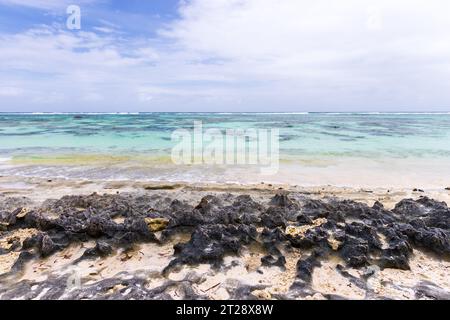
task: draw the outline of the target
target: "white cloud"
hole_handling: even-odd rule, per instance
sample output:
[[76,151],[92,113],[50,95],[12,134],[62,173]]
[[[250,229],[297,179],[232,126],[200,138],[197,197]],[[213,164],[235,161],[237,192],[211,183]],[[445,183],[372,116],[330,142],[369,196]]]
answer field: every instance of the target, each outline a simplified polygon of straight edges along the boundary
[[200,56],[228,61],[220,70],[246,82],[265,82],[269,90],[297,99],[299,105],[330,104],[345,107],[386,105],[391,108],[410,105],[417,108],[419,95],[427,101],[420,106],[445,105],[450,106],[450,96],[445,89],[449,84],[450,44],[448,33],[450,22],[448,18],[450,3],[444,0],[423,1],[419,0],[364,0],[331,1],[327,0],[308,1],[304,0],[219,0],[215,1],[193,0],[187,2],[181,9],[181,18],[161,33],[173,39],[187,51]]
[[23,90],[20,88],[8,86],[0,86],[0,97],[15,97],[19,96],[23,94]]
[[[362,67],[370,67],[370,61],[387,58],[401,60],[405,57],[416,59],[424,58],[431,61],[438,57],[442,58],[449,55],[448,32],[450,25],[448,15],[450,4],[444,0],[399,0],[395,1],[385,0],[370,1],[353,0],[339,1],[319,0],[315,1],[297,0],[226,0],[206,1],[195,0],[188,2],[181,10],[182,18],[162,33],[175,39],[187,50],[205,55],[246,63],[254,63],[263,68],[264,72],[272,72],[281,76],[293,76],[305,74],[310,68],[314,73],[323,69],[331,70],[335,68]],[[259,69],[250,64],[251,72]]]
[[[111,32],[121,27],[100,21],[100,27],[93,32],[71,32],[59,27],[44,27],[17,34],[0,34],[0,83],[15,82],[30,109],[81,110],[95,106],[95,111],[186,110],[266,111],[271,110],[413,110],[443,107],[450,109],[450,45],[448,33],[450,26],[448,15],[450,4],[447,0],[377,0],[310,1],[302,0],[194,0],[185,2],[180,8],[180,17],[161,30],[157,39],[127,38],[121,33]],[[0,91],[0,102],[7,100],[8,104],[0,103],[0,109],[15,102]]]
[[96,31],[104,33],[112,33],[116,32],[116,30],[112,28],[104,27],[94,27],[93,29]]

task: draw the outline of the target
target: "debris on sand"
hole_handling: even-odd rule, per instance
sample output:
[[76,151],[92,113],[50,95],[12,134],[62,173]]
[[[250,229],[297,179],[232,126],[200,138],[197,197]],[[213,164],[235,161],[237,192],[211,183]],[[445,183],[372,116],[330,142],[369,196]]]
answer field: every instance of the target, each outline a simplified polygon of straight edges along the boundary
[[[26,201],[22,198],[15,209],[10,198],[7,204],[0,204],[0,299],[177,299],[208,299],[217,298],[252,299],[326,299],[347,298],[370,299],[401,298],[398,288],[411,293],[408,297],[440,299],[449,296],[450,286],[446,278],[450,264],[450,209],[445,202],[439,202],[426,197],[402,200],[390,211],[377,201],[372,207],[356,201],[331,198],[318,200],[299,194],[283,191],[273,196],[262,195],[255,199],[248,195],[217,193],[205,196],[195,204],[167,195],[126,194],[75,196],[65,196],[58,200],[49,200],[34,208],[24,210]],[[81,288],[66,289],[75,269],[83,275]],[[428,265],[436,269],[436,281],[422,276],[418,269]]]

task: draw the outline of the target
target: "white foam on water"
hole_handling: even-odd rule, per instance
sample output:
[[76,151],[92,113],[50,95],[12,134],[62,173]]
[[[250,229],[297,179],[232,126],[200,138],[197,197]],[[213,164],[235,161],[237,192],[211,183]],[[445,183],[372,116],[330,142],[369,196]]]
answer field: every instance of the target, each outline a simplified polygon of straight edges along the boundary
[[144,114],[146,113],[134,112],[5,112],[1,113],[0,111],[0,114],[5,115],[9,115],[30,116],[38,116],[45,115],[43,116],[62,115],[137,115]]

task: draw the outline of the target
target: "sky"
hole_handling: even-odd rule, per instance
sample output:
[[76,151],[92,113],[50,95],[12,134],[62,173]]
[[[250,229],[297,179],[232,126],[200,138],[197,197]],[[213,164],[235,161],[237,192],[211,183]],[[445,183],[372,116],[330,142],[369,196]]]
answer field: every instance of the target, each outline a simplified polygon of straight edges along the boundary
[[[141,111],[224,112],[382,111],[393,112],[402,111],[425,112],[450,111],[450,1],[444,0],[131,0],[0,0],[0,112],[137,112]],[[68,28],[67,21],[70,17],[66,10],[70,4],[80,7],[80,29]]]

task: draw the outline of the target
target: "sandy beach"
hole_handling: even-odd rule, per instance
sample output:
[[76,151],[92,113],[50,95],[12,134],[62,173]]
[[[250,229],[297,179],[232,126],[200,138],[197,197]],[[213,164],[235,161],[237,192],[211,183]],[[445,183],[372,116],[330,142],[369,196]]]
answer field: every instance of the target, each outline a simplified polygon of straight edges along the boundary
[[449,274],[450,270],[448,222],[450,210],[441,201],[450,201],[450,191],[443,188],[426,190],[376,188],[372,189],[341,188],[329,186],[305,187],[261,183],[252,185],[159,183],[124,181],[102,181],[1,177],[0,182],[0,202],[2,206],[2,229],[0,233],[0,299],[448,299],[450,292]]

